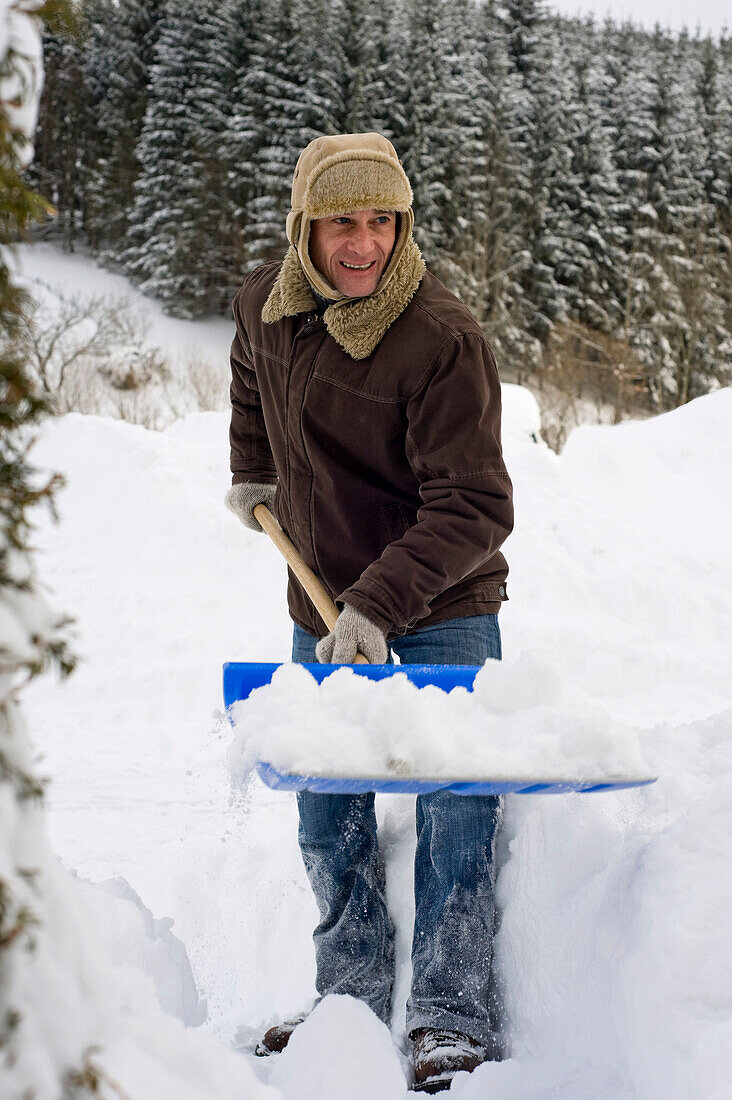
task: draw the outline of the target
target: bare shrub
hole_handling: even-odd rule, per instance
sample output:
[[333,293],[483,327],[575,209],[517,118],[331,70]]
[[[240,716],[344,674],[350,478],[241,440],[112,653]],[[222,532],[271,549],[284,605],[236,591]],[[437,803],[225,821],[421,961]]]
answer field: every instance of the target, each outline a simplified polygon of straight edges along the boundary
[[147,326],[129,299],[61,293],[39,283],[36,300],[29,300],[12,347],[28,364],[38,389],[44,392],[59,413],[77,412],[123,419],[159,431],[177,419],[196,411],[225,411],[228,407],[228,364],[203,357],[193,348],[174,370],[159,348],[148,345],[145,339]]
[[185,384],[193,396],[198,411],[226,411],[229,406],[229,389],[230,377],[228,365],[224,360],[218,362],[203,358],[190,351],[184,362]]
[[76,412],[88,415],[114,415],[114,405],[110,398],[109,386],[99,374],[95,363],[83,360],[72,365],[65,374],[62,384],[54,396],[54,405],[60,414]]
[[170,414],[170,410],[163,409],[160,402],[155,400],[147,387],[127,391],[117,390],[109,395],[110,403],[114,411],[112,414],[117,418],[139,425],[152,430],[161,430],[177,417]]
[[[71,373],[78,373],[74,386],[78,390],[81,376],[90,379],[89,368],[94,369],[115,389],[138,389],[166,375],[167,365],[161,349],[148,347],[145,341],[146,327],[128,298],[61,293],[43,284],[38,284],[43,301],[31,297],[24,308],[17,330],[12,337],[12,349],[28,366],[39,386],[52,397],[61,393]],[[62,403],[68,406],[68,395]],[[81,364],[87,368],[79,373]]]
[[155,380],[161,380],[167,377],[169,372],[166,360],[159,348],[146,348],[137,343],[129,342],[112,350],[99,369],[100,374],[116,389],[126,391],[139,390]]
[[571,431],[582,423],[618,423],[629,416],[648,411],[648,368],[643,365],[634,350],[626,341],[592,330],[574,321],[555,326],[556,338],[547,350],[543,367],[536,375],[536,394],[541,410],[543,439],[552,449],[559,453]]
[[541,437],[554,452],[560,453],[568,436],[581,422],[581,414],[578,401],[575,396],[551,384],[544,388],[539,398],[541,418]]

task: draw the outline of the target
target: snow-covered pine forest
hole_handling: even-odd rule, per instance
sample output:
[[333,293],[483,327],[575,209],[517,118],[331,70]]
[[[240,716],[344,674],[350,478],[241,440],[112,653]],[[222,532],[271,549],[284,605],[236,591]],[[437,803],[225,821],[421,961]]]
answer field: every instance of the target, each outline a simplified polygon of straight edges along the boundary
[[75,36],[49,30],[43,35],[46,71],[33,176],[59,212],[43,232],[70,250],[83,247],[180,317],[224,313],[244,274],[263,261],[282,256],[293,165],[304,144],[320,133],[377,129],[392,138],[414,187],[417,240],[430,267],[476,314],[493,344],[505,379],[601,399],[621,418],[630,410],[663,411],[726,384],[732,379],[732,40],[552,16],[538,0],[401,0],[390,4],[348,0],[164,0],[80,0]]

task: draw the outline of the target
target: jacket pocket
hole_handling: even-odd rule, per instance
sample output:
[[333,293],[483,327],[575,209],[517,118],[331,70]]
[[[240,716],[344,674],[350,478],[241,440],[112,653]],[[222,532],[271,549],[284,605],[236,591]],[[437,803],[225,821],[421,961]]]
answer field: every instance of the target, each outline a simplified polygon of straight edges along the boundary
[[408,509],[404,504],[400,503],[382,505],[380,510],[382,535],[387,545],[401,538],[412,524]]
[[506,581],[487,581],[476,587],[476,593],[478,598],[489,602],[503,602],[509,600]]

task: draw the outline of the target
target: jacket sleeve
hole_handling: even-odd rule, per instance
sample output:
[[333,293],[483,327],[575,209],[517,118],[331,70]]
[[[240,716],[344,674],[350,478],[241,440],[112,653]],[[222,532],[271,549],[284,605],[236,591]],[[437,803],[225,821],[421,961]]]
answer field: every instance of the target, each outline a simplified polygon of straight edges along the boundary
[[387,546],[380,558],[367,567],[357,582],[339,596],[337,604],[350,603],[387,631],[410,629],[429,613],[430,600],[459,582],[495,554],[513,528],[512,485],[503,461],[500,432],[501,402],[500,384],[493,354],[485,338],[476,331],[455,336],[442,351],[407,404],[406,456],[419,482],[420,505],[416,521],[399,540]]
[[249,342],[243,322],[241,303],[242,296],[246,291],[246,282],[232,302],[236,331],[230,350],[231,379],[230,394],[232,410],[230,428],[230,466],[232,473],[232,485],[245,482],[274,483],[278,480],[265,425],[258,385]]

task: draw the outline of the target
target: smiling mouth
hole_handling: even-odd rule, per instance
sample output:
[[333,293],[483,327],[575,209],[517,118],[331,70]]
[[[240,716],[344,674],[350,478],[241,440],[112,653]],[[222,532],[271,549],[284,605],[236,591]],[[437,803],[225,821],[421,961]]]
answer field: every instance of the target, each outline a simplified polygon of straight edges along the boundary
[[344,261],[340,261],[341,266],[344,266],[348,271],[364,272],[370,270],[376,261],[372,261],[365,265],[351,265]]

